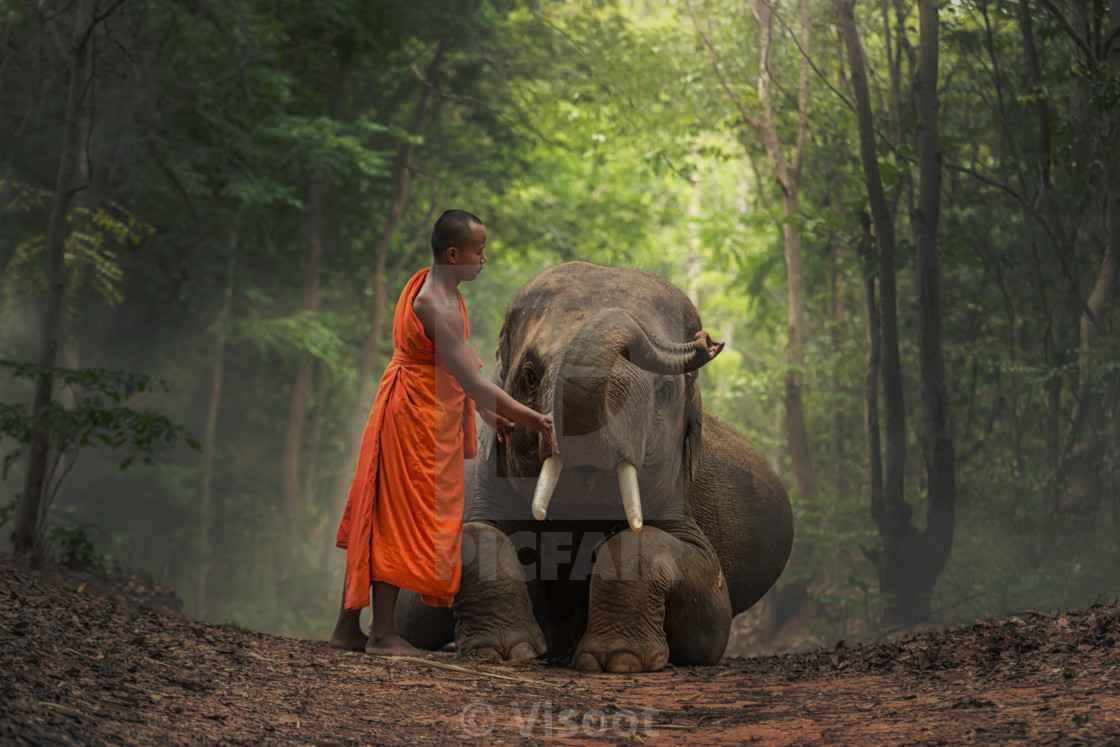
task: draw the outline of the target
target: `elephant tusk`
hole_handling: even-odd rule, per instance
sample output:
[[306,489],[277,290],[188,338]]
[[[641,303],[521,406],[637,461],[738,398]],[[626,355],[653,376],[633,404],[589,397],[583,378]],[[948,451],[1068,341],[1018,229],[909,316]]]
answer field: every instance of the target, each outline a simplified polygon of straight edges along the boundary
[[617,465],[617,473],[622,501],[630,528],[636,532],[641,531],[643,520],[641,500],[638,484],[636,468],[630,462],[622,461]]
[[532,513],[537,520],[544,520],[547,515],[548,506],[556,486],[563,464],[562,460],[558,454],[554,454],[545,459],[542,464],[537,484],[535,488],[532,503]]

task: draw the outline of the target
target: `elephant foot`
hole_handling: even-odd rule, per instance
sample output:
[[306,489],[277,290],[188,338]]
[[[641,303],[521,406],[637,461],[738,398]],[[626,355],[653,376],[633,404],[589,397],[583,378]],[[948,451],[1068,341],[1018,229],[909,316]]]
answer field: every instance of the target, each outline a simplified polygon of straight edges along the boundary
[[463,656],[505,663],[527,663],[547,653],[546,639],[535,617],[523,574],[513,545],[505,534],[487,524],[467,523],[464,527],[464,544],[468,536],[475,551],[474,562],[464,564],[461,586],[453,604],[456,648]]
[[531,662],[547,653],[547,647],[543,633],[534,621],[529,624],[526,620],[525,624],[468,631],[461,626],[457,636],[456,648],[462,655],[472,659],[509,664],[523,664]]
[[630,673],[659,671],[667,665],[669,657],[669,648],[663,636],[659,640],[646,643],[638,643],[617,638],[609,639],[597,639],[585,637],[578,647],[573,658],[573,667],[586,672]]
[[477,661],[484,661],[509,664],[526,664],[545,654],[545,650],[540,650],[528,641],[521,641],[507,650],[499,646],[490,645],[465,651],[462,653],[466,656]]
[[682,552],[680,541],[661,530],[646,526],[638,533],[625,532],[615,535],[604,546],[596,560],[589,593],[589,617],[587,629],[576,648],[572,661],[573,666],[581,671],[623,673],[660,671],[668,664],[670,650],[664,627],[667,596],[680,571],[675,560]]

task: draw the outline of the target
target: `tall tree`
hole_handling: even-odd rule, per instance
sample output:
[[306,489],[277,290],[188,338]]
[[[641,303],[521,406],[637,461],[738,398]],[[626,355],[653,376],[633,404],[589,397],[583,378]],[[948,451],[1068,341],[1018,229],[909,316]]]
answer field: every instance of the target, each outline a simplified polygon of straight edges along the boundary
[[[55,366],[59,342],[64,284],[64,248],[69,231],[67,217],[74,192],[74,181],[81,155],[82,112],[88,87],[89,42],[96,25],[109,16],[125,0],[118,0],[99,15],[95,16],[94,0],[79,0],[72,39],[69,87],[60,158],[48,228],[47,251],[47,288],[45,300],[38,363],[45,368],[37,379],[32,407],[32,418],[41,417],[52,400],[53,377],[49,369]],[[40,511],[50,449],[49,432],[44,426],[34,432],[28,452],[28,463],[14,543],[17,554],[29,558],[34,565],[40,563],[42,550],[39,533]]]
[[955,454],[949,419],[950,406],[947,392],[942,346],[940,262],[938,247],[942,175],[942,154],[939,125],[939,70],[940,28],[938,0],[919,0],[919,58],[917,74],[913,83],[918,130],[919,188],[918,206],[910,221],[915,236],[920,397],[922,418],[922,438],[928,501],[925,529],[917,532],[917,547],[907,544],[907,552],[918,556],[917,587],[914,602],[905,602],[900,612],[903,619],[927,613],[934,584],[948,560],[955,530],[956,493]]
[[[782,197],[782,234],[785,257],[787,289],[788,353],[784,378],[784,405],[786,440],[799,496],[804,505],[811,505],[817,493],[817,482],[805,423],[804,376],[806,341],[806,285],[803,267],[801,230],[797,224],[801,176],[809,128],[809,93],[811,25],[808,0],[798,0],[799,33],[797,43],[800,52],[797,94],[797,125],[791,157],[787,157],[775,116],[774,91],[775,47],[775,7],[770,0],[752,0],[751,7],[759,28],[759,57],[756,81],[757,107],[753,112],[735,91],[723,70],[714,44],[697,17],[690,0],[685,0],[685,5],[697,31],[708,50],[715,73],[743,122],[761,140]],[[786,620],[793,615],[807,597],[811,573],[792,582],[779,584],[769,593],[766,635],[772,637]],[[812,554],[812,546],[802,540],[794,548],[791,564],[800,561]]]
[[230,248],[234,253],[231,260],[221,306],[215,326],[211,386],[203,437],[203,462],[200,475],[199,494],[199,555],[195,605],[198,618],[206,619],[208,612],[208,592],[207,583],[212,561],[211,533],[212,527],[212,493],[218,416],[221,403],[230,308],[235,286],[236,254],[238,236],[235,228],[230,234]]
[[1059,455],[1059,472],[1068,483],[1061,507],[1074,512],[1092,511],[1101,505],[1103,487],[1100,479],[1105,420],[1105,405],[1099,392],[1095,372],[1099,359],[1097,344],[1111,326],[1108,315],[1120,285],[1120,133],[1120,116],[1114,103],[1117,95],[1117,77],[1120,73],[1120,8],[1111,7],[1109,25],[1103,26],[1102,9],[1095,9],[1091,14],[1083,0],[1074,0],[1064,18],[1052,3],[1044,3],[1063,23],[1071,56],[1071,113],[1080,136],[1077,150],[1081,164],[1103,164],[1096,180],[1104,203],[1100,211],[1103,225],[1102,249],[1093,248],[1091,289],[1079,306],[1079,319],[1075,402]]
[[[314,360],[310,353],[305,353],[298,364],[292,387],[284,443],[282,466],[282,503],[281,512],[284,534],[292,538],[299,525],[299,515],[301,506],[300,459]],[[302,311],[317,316],[320,308],[320,274],[327,243],[326,201],[330,186],[330,174],[316,170],[309,176],[307,227],[307,245],[303,283]],[[337,63],[337,70],[327,97],[324,114],[332,120],[337,119],[348,68],[348,61],[344,55]]]
[[697,31],[708,50],[715,73],[745,125],[758,136],[763,144],[782,195],[783,233],[787,275],[789,352],[785,380],[785,405],[787,442],[800,497],[809,502],[818,491],[804,418],[803,384],[806,338],[806,294],[802,258],[801,235],[795,221],[799,208],[799,187],[809,126],[810,20],[808,0],[798,0],[800,58],[797,97],[797,128],[791,158],[787,156],[779,135],[774,106],[774,8],[769,0],[752,0],[752,8],[760,29],[760,52],[757,76],[757,109],[752,112],[741,96],[735,92],[724,72],[714,43],[697,16],[690,0],[685,0],[685,6]]
[[[864,552],[876,566],[881,591],[887,598],[887,621],[904,624],[929,613],[933,587],[947,561],[953,537],[955,509],[954,449],[948,429],[948,409],[941,352],[939,269],[937,250],[937,228],[939,220],[941,155],[937,119],[938,97],[938,14],[935,0],[920,0],[920,49],[915,91],[919,128],[920,199],[911,221],[916,234],[921,398],[925,461],[930,500],[924,530],[912,524],[913,511],[905,496],[906,420],[901,367],[895,273],[896,244],[894,222],[880,173],[862,42],[854,20],[854,0],[835,0],[835,7],[848,55],[860,137],[860,152],[878,251],[878,330],[871,329],[870,363],[878,352],[879,376],[883,391],[886,434],[886,457],[881,484],[875,478],[880,462],[876,393],[869,386],[867,400],[870,458],[872,468],[871,507],[883,548]],[[869,313],[869,325],[877,315]]]

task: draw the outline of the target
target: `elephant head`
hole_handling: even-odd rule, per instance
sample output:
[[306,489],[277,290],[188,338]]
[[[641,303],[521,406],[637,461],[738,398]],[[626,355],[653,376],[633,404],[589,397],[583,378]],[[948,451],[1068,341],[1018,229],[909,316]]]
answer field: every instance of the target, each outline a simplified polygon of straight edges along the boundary
[[560,314],[559,330],[523,318],[536,331],[513,341],[503,333],[502,362],[509,361],[504,378],[509,392],[530,406],[554,414],[559,454],[553,454],[544,440],[521,432],[507,452],[506,475],[527,477],[540,470],[530,503],[535,519],[625,519],[636,532],[647,518],[678,518],[683,509],[684,487],[700,462],[702,405],[695,372],[723,349],[699,328],[698,315],[682,293],[677,299],[668,300],[655,314],[610,307],[589,315],[572,310]]

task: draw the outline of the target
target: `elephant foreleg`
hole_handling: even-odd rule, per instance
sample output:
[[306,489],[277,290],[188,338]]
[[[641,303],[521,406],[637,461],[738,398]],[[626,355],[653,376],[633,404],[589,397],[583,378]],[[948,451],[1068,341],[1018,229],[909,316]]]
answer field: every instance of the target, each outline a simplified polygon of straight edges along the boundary
[[470,521],[463,526],[464,561],[460,589],[453,604],[456,648],[461,654],[505,661],[529,661],[547,652],[544,634],[534,616],[525,578],[514,547],[507,535],[491,525]]
[[397,600],[394,617],[395,628],[404,639],[416,647],[429,650],[436,650],[453,641],[453,620],[451,610],[445,607],[432,607],[425,604],[418,593],[402,589]]
[[640,533],[622,532],[612,537],[599,552],[591,581],[587,629],[576,650],[572,665],[584,671],[636,672],[661,670],[670,661],[681,664],[715,663],[724,653],[730,628],[731,614],[730,600],[715,555],[706,544],[696,545],[647,524]]

